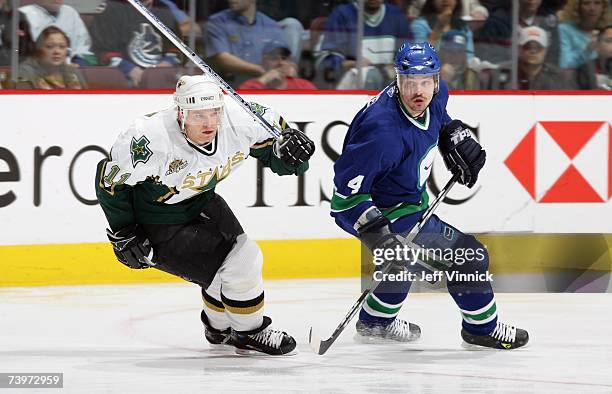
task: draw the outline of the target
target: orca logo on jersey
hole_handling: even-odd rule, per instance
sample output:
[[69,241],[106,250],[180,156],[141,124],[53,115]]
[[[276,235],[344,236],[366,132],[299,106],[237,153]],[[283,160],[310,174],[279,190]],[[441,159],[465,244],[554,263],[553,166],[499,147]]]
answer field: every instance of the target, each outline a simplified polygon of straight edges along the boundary
[[154,153],[147,147],[150,143],[146,136],[142,135],[137,141],[133,136],[131,143],[130,148],[133,167],[135,168],[138,163],[146,163]]

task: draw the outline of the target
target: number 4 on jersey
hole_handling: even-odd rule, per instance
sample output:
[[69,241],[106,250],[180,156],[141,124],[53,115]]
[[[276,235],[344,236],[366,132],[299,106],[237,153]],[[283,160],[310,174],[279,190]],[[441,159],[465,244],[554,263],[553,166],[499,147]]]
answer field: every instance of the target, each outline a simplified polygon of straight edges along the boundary
[[361,186],[364,177],[363,175],[359,175],[349,181],[347,185],[351,190],[352,188],[351,194],[357,194]]

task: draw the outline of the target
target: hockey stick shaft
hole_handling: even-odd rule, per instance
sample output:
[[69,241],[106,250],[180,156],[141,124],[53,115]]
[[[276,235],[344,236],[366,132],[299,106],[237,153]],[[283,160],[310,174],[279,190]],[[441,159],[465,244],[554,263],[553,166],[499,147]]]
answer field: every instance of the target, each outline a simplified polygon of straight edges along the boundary
[[150,22],[171,42],[188,58],[201,69],[203,73],[209,77],[216,83],[245,110],[253,117],[253,119],[263,127],[277,140],[280,136],[280,131],[275,128],[259,114],[255,112],[247,102],[225,81],[171,30],[166,26],[147,8],[138,0],[126,0]]
[[[332,334],[327,340],[321,340],[318,346],[317,353],[322,356],[340,335],[359,310],[369,295],[374,292],[381,282],[374,281],[370,287],[364,291]],[[423,226],[431,216],[436,208],[444,199],[459,178],[459,174],[454,174],[441,191],[440,193],[428,208],[422,217],[405,238],[406,243],[411,243]],[[388,273],[394,265],[388,263],[383,269],[382,274]],[[312,341],[312,329],[311,327],[309,341]]]

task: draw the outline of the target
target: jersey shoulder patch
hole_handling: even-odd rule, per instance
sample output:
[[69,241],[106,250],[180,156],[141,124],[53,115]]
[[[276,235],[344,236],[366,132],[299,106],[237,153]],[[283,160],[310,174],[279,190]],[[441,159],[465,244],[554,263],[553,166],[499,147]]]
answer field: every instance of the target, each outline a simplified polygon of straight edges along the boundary
[[153,154],[152,150],[149,147],[150,141],[144,134],[137,139],[136,137],[132,137],[130,146],[130,150],[132,162],[134,169],[138,163],[147,163]]

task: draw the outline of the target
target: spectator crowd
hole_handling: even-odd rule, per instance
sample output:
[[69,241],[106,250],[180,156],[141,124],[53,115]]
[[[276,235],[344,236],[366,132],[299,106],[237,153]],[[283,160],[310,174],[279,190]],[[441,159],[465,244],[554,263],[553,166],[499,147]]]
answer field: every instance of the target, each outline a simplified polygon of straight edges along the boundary
[[[316,0],[305,2],[285,0],[205,0],[196,2],[196,15],[189,15],[189,0],[141,0],[165,25],[186,42],[195,42],[195,52],[237,90],[381,89],[394,80],[393,57],[398,47],[405,41],[429,42],[438,49],[442,64],[441,75],[451,89],[522,89],[543,90],[566,89],[595,89],[612,90],[612,17],[610,0],[518,0],[518,27],[512,28],[512,0],[363,0],[363,13],[358,9],[359,0]],[[81,0],[67,4],[62,0],[21,0],[18,10],[11,10],[12,0],[0,0],[0,82],[3,89],[84,89],[171,88],[180,74],[201,72],[126,0]],[[18,59],[17,75],[10,74],[15,55]],[[518,47],[518,59],[512,59],[513,44]],[[17,31],[12,30],[15,15]]]

